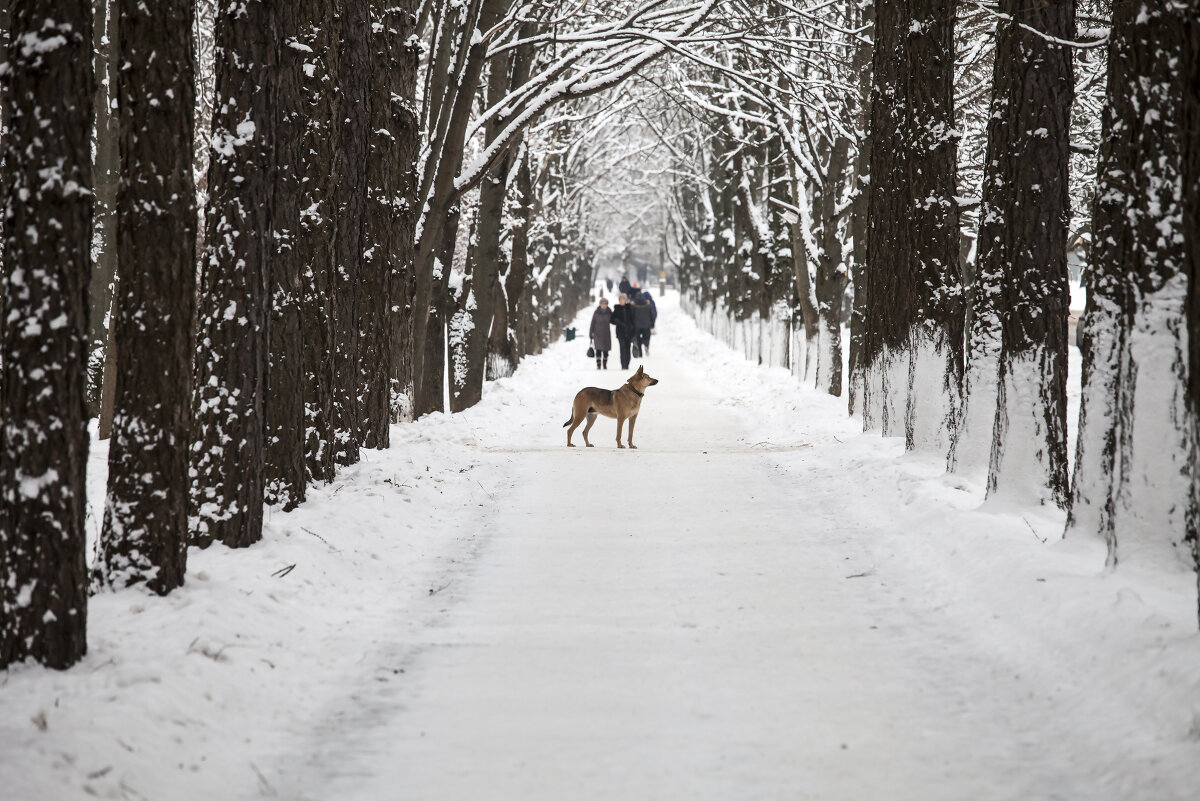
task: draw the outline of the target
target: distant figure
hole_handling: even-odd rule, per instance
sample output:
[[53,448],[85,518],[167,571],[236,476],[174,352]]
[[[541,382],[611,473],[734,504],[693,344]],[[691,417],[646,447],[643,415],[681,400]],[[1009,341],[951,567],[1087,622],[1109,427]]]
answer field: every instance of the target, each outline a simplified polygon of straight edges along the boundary
[[610,292],[613,290],[614,284],[613,280],[609,277],[605,279],[605,281],[607,290]]
[[628,276],[623,276],[619,285],[620,294],[621,293],[627,296],[632,296],[633,288],[629,281]]
[[649,293],[637,293],[632,302],[632,308],[635,336],[644,357],[650,356],[648,348],[657,313]]
[[611,347],[611,336],[610,327],[613,311],[609,309],[607,299],[601,298],[598,307],[595,311],[591,323],[590,334],[595,352],[596,363],[597,369],[607,369],[607,360]]
[[631,357],[631,345],[634,335],[632,308],[627,302],[627,294],[619,294],[618,304],[613,311],[611,317],[611,323],[615,326],[616,334],[619,344],[619,355],[622,370],[629,369]]

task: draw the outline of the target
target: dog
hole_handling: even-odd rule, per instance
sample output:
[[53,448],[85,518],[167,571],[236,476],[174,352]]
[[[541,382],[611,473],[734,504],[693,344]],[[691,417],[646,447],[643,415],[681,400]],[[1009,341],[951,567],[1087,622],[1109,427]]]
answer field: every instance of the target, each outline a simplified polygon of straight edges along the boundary
[[628,447],[634,450],[633,437],[634,427],[646,387],[657,384],[658,380],[645,373],[644,368],[640,365],[638,370],[626,383],[616,390],[588,387],[579,391],[573,400],[571,417],[562,427],[569,427],[567,434],[567,447],[574,447],[571,441],[573,432],[586,418],[587,423],[582,432],[586,447],[594,447],[588,439],[588,433],[594,424],[598,414],[617,419],[617,430],[616,439],[617,447],[623,449],[621,438],[623,424],[628,420]]

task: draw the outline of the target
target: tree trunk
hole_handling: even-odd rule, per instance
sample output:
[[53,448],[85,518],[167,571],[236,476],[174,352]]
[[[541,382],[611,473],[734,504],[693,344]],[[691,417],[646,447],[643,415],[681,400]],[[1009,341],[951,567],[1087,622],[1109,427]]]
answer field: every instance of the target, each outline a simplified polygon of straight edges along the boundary
[[[804,230],[805,220],[801,214],[791,226],[791,238],[793,253],[793,268],[804,343],[804,364],[802,377],[806,382],[814,377],[820,329],[814,278],[811,265],[816,255],[808,252]],[[807,191],[796,172],[795,164],[789,160],[790,178],[789,184],[792,189],[792,198],[797,206],[808,201],[800,195]]]
[[269,256],[274,250],[270,228],[273,186],[275,97],[270,77],[276,68],[278,27],[274,3],[249,0],[222,0],[218,9],[215,33],[217,76],[206,215],[205,252],[200,288],[200,339],[196,365],[195,424],[192,464],[193,542],[204,548],[216,539],[231,547],[246,547],[261,539],[264,483],[264,395],[269,298],[267,281]]
[[473,0],[465,13],[468,26],[458,32],[465,56],[461,68],[454,70],[455,84],[447,94],[436,127],[444,132],[430,158],[431,181],[416,254],[416,274],[414,320],[414,416],[442,410],[445,403],[445,332],[452,306],[449,285],[461,211],[461,197],[454,183],[463,162],[463,150],[478,87],[487,55],[487,42],[465,38],[468,30],[489,30],[497,21],[506,4],[503,0]]
[[[1187,407],[1191,422],[1191,466],[1200,465],[1200,9],[1194,5],[1184,10],[1183,43],[1180,73],[1182,77],[1182,108],[1179,116],[1182,121],[1182,227],[1185,249],[1184,270],[1189,286],[1187,309],[1188,372]],[[1200,483],[1193,475],[1187,520],[1187,534],[1191,543],[1194,565],[1200,577]]]
[[[317,75],[321,52],[316,37],[329,30],[330,18],[322,18],[321,0],[297,0],[282,4],[277,11],[279,41],[275,71],[264,76],[264,83],[273,83],[275,148],[273,199],[270,211],[272,244],[268,261],[270,308],[267,325],[266,391],[264,401],[265,474],[264,501],[290,511],[304,500],[306,487],[305,383],[302,326],[303,277],[310,254],[300,247],[301,215],[311,182],[331,173],[331,164],[314,164],[306,134],[310,124],[310,87],[321,82]],[[309,214],[320,214],[310,206]]]
[[907,138],[905,111],[910,102],[905,93],[910,70],[905,42],[912,20],[905,2],[876,2],[875,47],[873,55],[869,135],[872,142],[869,164],[870,182],[868,186],[866,248],[864,329],[862,333],[863,408],[864,430],[879,429],[885,437],[903,433],[904,405],[909,369],[907,346],[915,298],[907,278],[909,245],[906,218],[911,212],[905,166]]
[[85,402],[88,347],[88,288],[91,235],[91,152],[92,9],[88,0],[30,0],[12,5],[8,40],[25,44],[9,51],[4,75],[9,126],[3,137],[4,250],[0,332],[0,667],[29,658],[53,668],[68,668],[86,653],[87,584],[85,520],[85,480],[88,445]]
[[819,350],[816,377],[816,388],[838,397],[842,391],[843,352],[842,343],[843,304],[848,278],[837,212],[839,197],[849,169],[849,139],[839,136],[832,146],[824,183],[820,194],[819,217],[822,227],[821,251],[816,279],[816,295],[818,304],[819,326],[818,344]]
[[117,238],[116,199],[120,177],[119,118],[113,103],[118,79],[117,60],[120,44],[120,29],[115,8],[116,0],[95,0],[93,38],[95,76],[93,102],[94,111],[93,224],[92,242],[94,262],[89,282],[89,368],[87,404],[89,417],[100,416],[103,400],[107,400],[110,412],[112,397],[104,398],[105,353],[109,339],[109,320],[117,268]]
[[394,268],[390,286],[392,307],[390,316],[391,354],[391,416],[393,422],[411,421],[413,416],[413,359],[416,225],[419,212],[417,163],[421,142],[420,119],[416,102],[416,87],[420,69],[420,44],[415,37],[417,0],[401,0],[400,5],[406,15],[401,21],[402,50],[394,55],[398,60],[392,90],[399,99],[393,106],[396,158],[400,172],[394,190],[396,195]]
[[391,282],[401,280],[403,271],[397,240],[401,233],[397,225],[400,206],[407,201],[401,193],[409,166],[404,163],[407,155],[401,151],[399,137],[404,136],[401,103],[393,88],[405,79],[405,36],[412,31],[414,7],[402,7],[388,0],[372,0],[371,74],[374,88],[371,95],[370,146],[367,180],[367,202],[364,209],[363,278],[360,311],[360,340],[361,390],[359,412],[359,442],[365,448],[387,448],[390,440],[392,347],[394,334],[390,317],[394,312],[396,292]]
[[492,326],[489,349],[489,377],[496,378],[511,375],[516,368],[523,351],[520,344],[523,340],[518,334],[522,321],[522,308],[531,276],[529,258],[529,228],[532,216],[533,200],[533,181],[528,150],[523,148],[517,158],[516,185],[517,207],[511,226],[512,241],[510,262],[502,281],[503,319],[497,319]]
[[360,378],[359,330],[364,241],[363,221],[367,198],[367,162],[369,158],[370,87],[370,0],[349,0],[341,7],[342,39],[339,56],[339,79],[340,87],[338,115],[341,122],[338,157],[335,169],[338,177],[337,264],[333,281],[333,372],[332,423],[334,431],[334,461],[341,465],[355,464],[359,459],[359,402]]
[[335,476],[334,449],[335,435],[332,414],[334,375],[333,291],[335,286],[338,221],[338,179],[337,164],[341,131],[338,94],[340,75],[340,23],[333,3],[323,2],[311,11],[313,24],[305,30],[300,42],[312,52],[303,52],[304,90],[306,101],[302,111],[308,122],[304,129],[303,168],[305,177],[299,207],[300,213],[294,244],[301,273],[301,323],[304,423],[304,458],[309,482],[331,482]]
[[[1022,502],[1052,503],[1064,509],[1068,502],[1066,420],[1067,321],[1069,301],[1067,262],[1070,111],[1075,89],[1070,49],[1048,42],[1044,35],[1067,41],[1075,35],[1074,0],[1001,0],[1001,12],[1008,17],[998,25],[995,64],[995,97],[990,118],[984,220],[978,261],[980,274],[988,276],[977,295],[991,294],[991,280],[999,286],[991,320],[978,327],[1000,325],[1000,348],[988,488],[989,497],[1000,494]],[[985,394],[975,399],[986,406],[994,404]]]
[[[464,350],[465,363],[461,366],[462,384],[453,386],[450,396],[450,411],[461,411],[479,402],[486,375],[488,347],[500,284],[501,240],[504,205],[514,154],[519,147],[518,141],[511,144],[507,153],[498,160],[480,186],[475,242],[468,267],[474,308]],[[530,54],[518,52],[514,58],[493,61],[489,75],[487,105],[491,107],[500,102],[509,90],[518,88],[528,80],[531,62]],[[487,124],[487,144],[493,143],[503,131],[498,121]],[[460,368],[456,366],[455,375],[460,374]]]
[[867,302],[867,234],[869,215],[870,179],[869,170],[872,154],[872,140],[869,132],[872,49],[871,41],[874,34],[874,8],[869,4],[862,4],[861,9],[864,30],[853,61],[853,70],[860,76],[858,93],[860,106],[857,124],[858,146],[854,166],[855,195],[852,203],[850,229],[853,245],[853,258],[851,270],[851,281],[853,288],[848,359],[849,383],[847,403],[850,416],[857,416],[863,413],[864,377],[862,353],[863,333],[866,326]]
[[118,88],[122,174],[118,198],[118,262],[125,272],[114,306],[118,342],[113,435],[109,450],[107,497],[96,570],[100,583],[117,588],[143,582],[161,596],[184,584],[188,539],[188,449],[190,442],[195,269],[196,203],[192,166],[192,138],[194,86],[191,59],[176,60],[171,54],[192,52],[194,4],[189,0],[160,1],[151,12],[141,0],[117,0],[121,38]]
[[1196,421],[1186,407],[1189,377],[1187,345],[1184,338],[1189,295],[1184,237],[1163,236],[1163,220],[1182,220],[1184,133],[1178,124],[1189,83],[1178,66],[1184,53],[1185,11],[1178,7],[1116,5],[1114,9],[1109,48],[1108,96],[1094,215],[1088,303],[1083,324],[1084,382],[1069,532],[1080,531],[1106,537],[1110,567],[1124,560],[1176,570],[1181,559],[1192,560],[1182,547],[1195,475],[1191,451]]
[[948,456],[954,437],[961,404],[964,348],[964,304],[958,251],[959,231],[956,191],[957,133],[954,128],[954,4],[951,0],[910,0],[911,15],[906,30],[907,63],[911,76],[903,106],[907,111],[905,158],[906,216],[908,221],[906,290],[913,300],[908,321],[908,366],[905,429],[907,450],[928,449]]

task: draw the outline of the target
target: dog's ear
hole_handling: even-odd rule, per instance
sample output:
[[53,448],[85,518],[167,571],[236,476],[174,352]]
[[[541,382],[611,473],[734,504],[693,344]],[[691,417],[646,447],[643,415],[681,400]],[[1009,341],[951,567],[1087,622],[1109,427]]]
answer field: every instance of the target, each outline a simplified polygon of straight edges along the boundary
[[635,376],[639,376],[643,374],[644,370],[644,366],[640,365],[639,366],[638,370],[635,374]]

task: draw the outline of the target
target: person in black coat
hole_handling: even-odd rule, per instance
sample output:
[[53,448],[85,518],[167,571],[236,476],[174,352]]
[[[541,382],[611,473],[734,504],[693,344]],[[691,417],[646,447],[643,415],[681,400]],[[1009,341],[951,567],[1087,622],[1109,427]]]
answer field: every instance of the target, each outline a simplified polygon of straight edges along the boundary
[[594,347],[597,369],[607,369],[607,360],[611,347],[611,334],[610,327],[613,311],[609,309],[607,299],[601,298],[598,306],[593,315],[590,328],[590,336]]
[[641,347],[643,356],[648,357],[649,353],[648,347],[652,330],[656,321],[656,309],[648,293],[642,293],[634,298],[631,304],[634,327],[635,338]]
[[620,282],[619,287],[620,293],[624,294],[628,297],[632,296],[633,292],[633,288],[627,276],[623,276]]
[[621,365],[622,370],[629,369],[631,357],[630,353],[634,332],[632,313],[632,307],[627,303],[628,297],[624,294],[620,294],[618,300],[618,304],[613,310],[611,317],[611,323],[615,328],[615,332],[618,340]]

